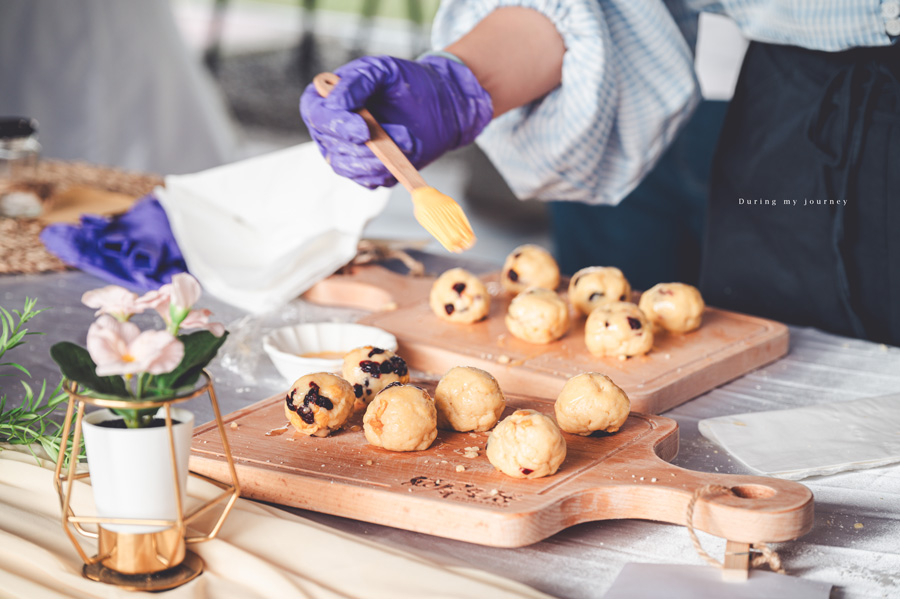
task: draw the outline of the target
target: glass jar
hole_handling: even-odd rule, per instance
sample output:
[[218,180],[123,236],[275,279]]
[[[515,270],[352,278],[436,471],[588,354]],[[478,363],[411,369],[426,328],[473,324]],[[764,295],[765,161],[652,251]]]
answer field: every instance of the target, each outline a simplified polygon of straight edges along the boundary
[[0,117],[0,178],[14,179],[19,177],[26,176],[34,170],[40,157],[41,147],[37,138],[38,124],[35,119],[20,117]]

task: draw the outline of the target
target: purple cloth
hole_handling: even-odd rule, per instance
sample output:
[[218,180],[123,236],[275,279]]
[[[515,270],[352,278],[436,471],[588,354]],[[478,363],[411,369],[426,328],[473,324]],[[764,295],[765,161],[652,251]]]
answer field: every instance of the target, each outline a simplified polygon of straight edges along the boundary
[[448,151],[471,143],[493,117],[493,107],[490,97],[467,66],[441,56],[427,56],[415,61],[380,56],[359,58],[334,71],[341,79],[327,98],[322,98],[311,83],[301,96],[300,111],[313,139],[336,173],[347,177],[368,188],[393,185],[397,181],[364,144],[369,138],[368,128],[361,116],[354,111],[366,107],[417,168],[422,168]]
[[125,214],[110,218],[83,214],[80,226],[60,223],[47,226],[39,236],[47,249],[66,263],[113,283],[141,292],[151,290],[171,281],[172,275],[187,271],[186,264],[174,238],[165,212],[157,200],[151,194],[141,199]]

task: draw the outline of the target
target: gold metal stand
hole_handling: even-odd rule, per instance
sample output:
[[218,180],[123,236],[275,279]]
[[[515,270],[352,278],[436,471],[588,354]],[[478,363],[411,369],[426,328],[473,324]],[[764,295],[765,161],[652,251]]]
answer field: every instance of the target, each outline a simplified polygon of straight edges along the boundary
[[[215,538],[240,493],[239,483],[210,374],[205,369],[202,373],[202,384],[188,393],[168,399],[133,401],[95,398],[79,394],[75,382],[65,381],[65,389],[69,396],[60,454],[56,464],[54,481],[60,500],[63,527],[84,562],[83,575],[89,579],[115,585],[128,590],[156,591],[174,588],[198,576],[204,570],[201,558],[186,549],[186,544],[203,542]],[[90,472],[77,473],[83,419],[86,403],[103,408],[138,410],[152,408],[164,408],[169,445],[177,514],[174,520],[115,518],[75,515],[70,505],[75,481],[89,479]],[[218,487],[223,492],[185,514],[177,466],[171,409],[172,405],[192,399],[204,394],[209,396],[231,476],[231,485],[193,472],[188,474]],[[187,527],[218,505],[225,503],[222,512],[207,532],[187,535]],[[137,534],[118,532],[104,528],[103,524],[139,525],[163,527],[160,531]],[[98,554],[89,557],[75,534],[98,540]],[[73,437],[67,472],[63,470],[70,433]],[[83,525],[95,525],[95,531]],[[75,413],[75,424],[71,425]]]

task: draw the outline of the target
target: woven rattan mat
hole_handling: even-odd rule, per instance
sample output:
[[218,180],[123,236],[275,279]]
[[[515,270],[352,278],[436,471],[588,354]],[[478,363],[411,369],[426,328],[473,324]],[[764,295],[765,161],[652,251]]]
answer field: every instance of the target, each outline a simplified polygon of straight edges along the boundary
[[[26,177],[21,177],[12,182],[18,185],[24,185],[40,190],[40,195],[45,199],[71,185],[86,186],[133,196],[137,198],[149,193],[155,186],[163,184],[163,180],[158,176],[132,172],[82,163],[44,160]],[[0,217],[0,274],[28,274],[68,270],[67,266],[46,250],[38,237],[43,226],[36,220],[4,218]]]

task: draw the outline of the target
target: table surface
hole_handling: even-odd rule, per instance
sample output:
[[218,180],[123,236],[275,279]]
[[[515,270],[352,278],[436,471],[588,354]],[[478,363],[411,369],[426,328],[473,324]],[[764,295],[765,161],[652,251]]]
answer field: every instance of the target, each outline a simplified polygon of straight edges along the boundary
[[[524,583],[555,596],[575,599],[602,597],[626,562],[702,565],[684,527],[637,520],[604,521],[578,525],[536,544],[515,550],[486,547],[316,513],[293,510],[312,520],[398,548],[418,553],[445,563],[474,566]],[[826,334],[813,329],[791,328],[791,350],[785,358],[664,413],[680,423],[680,451],[673,463],[692,470],[746,474],[748,470],[699,434],[697,424],[702,419],[730,414],[799,407],[900,391],[900,349]],[[900,597],[900,465],[803,480],[815,495],[815,526],[800,540],[775,545],[789,574],[834,585],[833,598]],[[222,412],[230,412],[282,391],[286,386],[262,350],[261,335],[275,327],[309,321],[353,321],[364,313],[345,309],[317,306],[298,299],[271,314],[251,316],[206,295],[199,304],[214,311],[214,319],[226,323],[231,336],[211,367]],[[28,344],[5,356],[28,367],[36,381],[46,378],[51,385],[59,380],[58,370],[49,358],[49,346],[64,339],[82,344],[93,312],[79,303],[82,292],[105,284],[84,272],[0,277],[0,306],[20,310],[25,297],[38,297],[38,307],[51,308],[31,321],[30,328],[47,334],[28,338]],[[699,533],[705,548],[713,555],[723,555],[725,540]],[[213,418],[208,402],[194,399],[191,406],[201,423]],[[429,272],[439,272],[449,266],[446,258],[430,257],[426,262]],[[18,392],[5,386],[13,402]]]

